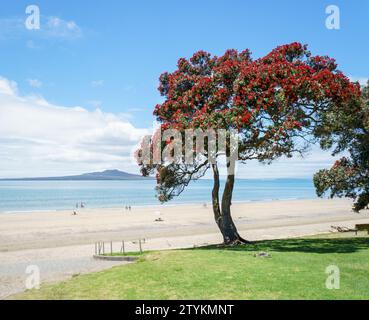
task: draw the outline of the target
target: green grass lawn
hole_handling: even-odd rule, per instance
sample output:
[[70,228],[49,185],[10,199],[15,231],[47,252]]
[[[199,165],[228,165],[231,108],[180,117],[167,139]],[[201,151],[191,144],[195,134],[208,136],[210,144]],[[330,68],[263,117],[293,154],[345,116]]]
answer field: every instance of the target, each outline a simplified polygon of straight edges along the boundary
[[[25,299],[369,299],[369,236],[326,235],[326,236],[298,239],[262,241],[249,245],[225,248],[214,246],[193,249],[149,252],[144,254],[136,263],[117,267],[101,272],[78,276],[60,283],[43,285],[39,290],[28,291],[12,298]],[[328,274],[324,271],[328,265],[337,265],[340,270],[340,290],[328,290],[325,285]],[[254,254],[262,251],[268,252],[272,257],[255,257]]]

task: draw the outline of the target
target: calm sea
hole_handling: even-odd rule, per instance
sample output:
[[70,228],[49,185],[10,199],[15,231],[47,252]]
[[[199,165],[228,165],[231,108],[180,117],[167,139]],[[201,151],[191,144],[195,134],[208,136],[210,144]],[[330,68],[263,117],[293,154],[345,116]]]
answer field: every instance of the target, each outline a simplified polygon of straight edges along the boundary
[[[44,210],[73,209],[77,202],[84,202],[89,208],[108,207],[122,207],[126,205],[137,206],[160,205],[155,196],[155,181],[151,180],[143,181],[0,181],[0,212],[10,212]],[[316,197],[312,181],[303,179],[279,179],[271,180],[236,180],[233,201],[263,201],[279,199],[310,199]],[[177,198],[168,204],[202,203],[211,201],[212,180],[200,180],[191,183],[189,187]]]

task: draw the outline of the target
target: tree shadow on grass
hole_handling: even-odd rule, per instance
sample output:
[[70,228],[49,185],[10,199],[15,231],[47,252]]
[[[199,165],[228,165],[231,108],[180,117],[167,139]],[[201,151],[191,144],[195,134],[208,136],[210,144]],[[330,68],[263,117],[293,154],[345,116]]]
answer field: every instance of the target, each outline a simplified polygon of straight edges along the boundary
[[272,240],[256,241],[251,244],[232,246],[215,245],[195,248],[195,250],[220,250],[239,251],[250,252],[254,251],[281,252],[294,252],[317,253],[321,254],[334,253],[351,253],[366,249],[369,249],[369,237],[357,237],[353,238],[328,238],[306,239],[290,239]]

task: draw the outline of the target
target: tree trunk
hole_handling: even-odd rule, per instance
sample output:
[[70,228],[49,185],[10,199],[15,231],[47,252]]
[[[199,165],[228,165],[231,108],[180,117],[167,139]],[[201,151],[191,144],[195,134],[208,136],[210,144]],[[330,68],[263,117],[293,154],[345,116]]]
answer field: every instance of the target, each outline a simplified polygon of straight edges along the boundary
[[223,236],[224,244],[231,245],[250,243],[244,239],[240,236],[234,223],[232,218],[230,209],[232,198],[234,183],[234,174],[228,174],[223,194],[221,207],[219,201],[219,173],[217,165],[213,163],[212,168],[213,170],[214,184],[212,192],[212,199],[213,209],[215,220]]

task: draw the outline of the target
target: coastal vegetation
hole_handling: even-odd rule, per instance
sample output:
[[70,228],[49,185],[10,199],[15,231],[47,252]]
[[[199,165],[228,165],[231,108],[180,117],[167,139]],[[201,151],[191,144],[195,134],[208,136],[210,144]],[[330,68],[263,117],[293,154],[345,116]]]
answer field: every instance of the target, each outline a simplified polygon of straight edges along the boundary
[[314,182],[318,195],[321,196],[329,192],[331,197],[344,197],[353,198],[355,201],[353,208],[356,212],[366,208],[369,204],[369,81],[366,87],[362,87],[362,95],[355,108],[340,110],[330,114],[326,117],[320,133],[323,150],[335,147],[333,155],[345,153],[345,156],[335,162],[331,169],[322,169],[314,175]]

